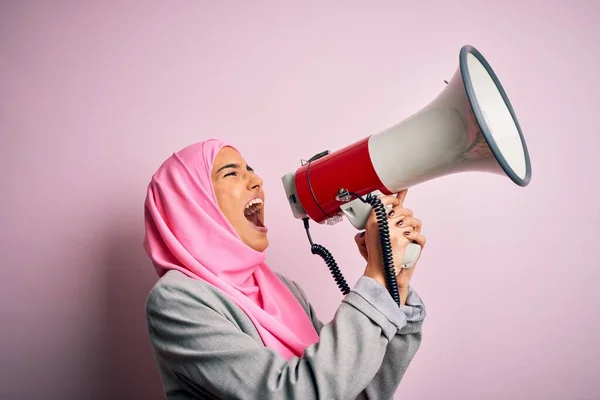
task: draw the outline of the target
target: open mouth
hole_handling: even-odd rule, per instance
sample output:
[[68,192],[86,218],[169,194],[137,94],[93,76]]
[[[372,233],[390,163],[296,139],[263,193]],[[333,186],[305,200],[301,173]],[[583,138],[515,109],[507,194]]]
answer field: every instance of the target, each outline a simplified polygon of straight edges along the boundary
[[260,228],[264,228],[264,204],[262,199],[258,198],[250,201],[246,206],[244,212],[245,217],[250,223],[256,227]]

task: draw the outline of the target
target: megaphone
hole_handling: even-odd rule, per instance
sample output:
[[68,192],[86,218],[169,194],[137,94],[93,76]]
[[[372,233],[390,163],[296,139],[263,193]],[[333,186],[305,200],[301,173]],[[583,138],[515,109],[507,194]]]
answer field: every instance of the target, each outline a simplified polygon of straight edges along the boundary
[[[334,152],[322,151],[303,163],[297,170],[281,177],[294,218],[304,220],[307,231],[309,219],[319,223],[335,224],[346,217],[356,229],[363,229],[373,208],[385,217],[378,196],[395,194],[404,189],[443,176],[471,171],[484,172],[506,176],[519,186],[526,187],[531,179],[531,163],[526,143],[513,108],[496,74],[481,53],[474,46],[466,45],[460,49],[458,68],[442,92],[426,106],[408,118],[378,133],[370,135]],[[406,250],[402,265],[407,268],[413,266],[420,253],[420,246],[412,242]],[[343,293],[350,291],[334,262],[330,267]],[[314,253],[321,254],[330,265],[333,258],[321,248],[315,248],[309,235]],[[389,270],[388,287],[392,293],[395,280]],[[382,224],[386,221],[380,218]]]

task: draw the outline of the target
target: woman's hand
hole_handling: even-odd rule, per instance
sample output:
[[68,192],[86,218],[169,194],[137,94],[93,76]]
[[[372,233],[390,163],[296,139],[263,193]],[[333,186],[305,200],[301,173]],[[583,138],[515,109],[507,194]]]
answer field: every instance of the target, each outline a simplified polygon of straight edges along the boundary
[[[402,205],[408,190],[400,191],[396,196],[384,196],[380,198],[384,206],[392,205],[393,209],[388,213],[388,224],[390,235],[390,241],[399,290],[406,292],[415,268],[402,268],[405,251],[409,243],[414,242],[424,247],[427,239],[421,234],[422,222],[414,216],[413,212]],[[360,253],[367,262],[365,276],[370,276],[386,287],[377,220],[374,212],[372,212],[366,224],[365,231],[356,235],[355,239]]]

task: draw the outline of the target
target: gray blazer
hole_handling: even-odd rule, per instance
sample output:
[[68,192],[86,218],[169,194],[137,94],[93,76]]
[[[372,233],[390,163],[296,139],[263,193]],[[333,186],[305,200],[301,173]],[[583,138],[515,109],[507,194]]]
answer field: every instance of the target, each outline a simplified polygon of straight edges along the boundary
[[420,297],[410,288],[406,306],[398,307],[384,287],[372,279],[362,276],[349,294],[343,298],[332,321],[326,324],[320,321],[302,289],[293,281],[279,274],[279,278],[286,284],[309,315],[320,337],[319,342],[307,348],[301,358],[295,357],[288,361],[272,349],[264,347],[256,329],[245,313],[217,289],[204,281],[192,279],[177,271],[170,271],[159,279],[148,295],[146,312],[149,335],[167,399],[172,400],[194,399],[295,400],[325,399],[330,400],[392,399],[409,364],[419,348],[425,309]]

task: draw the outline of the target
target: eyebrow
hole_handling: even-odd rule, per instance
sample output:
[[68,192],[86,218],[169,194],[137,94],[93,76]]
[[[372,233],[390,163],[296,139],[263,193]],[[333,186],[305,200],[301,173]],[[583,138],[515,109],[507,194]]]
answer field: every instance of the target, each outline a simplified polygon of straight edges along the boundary
[[[228,168],[239,169],[241,168],[240,164],[234,163],[230,163],[232,164],[227,164],[221,167],[217,170],[215,174],[217,174],[223,170]],[[249,171],[255,171],[248,165],[247,164],[246,169]]]

